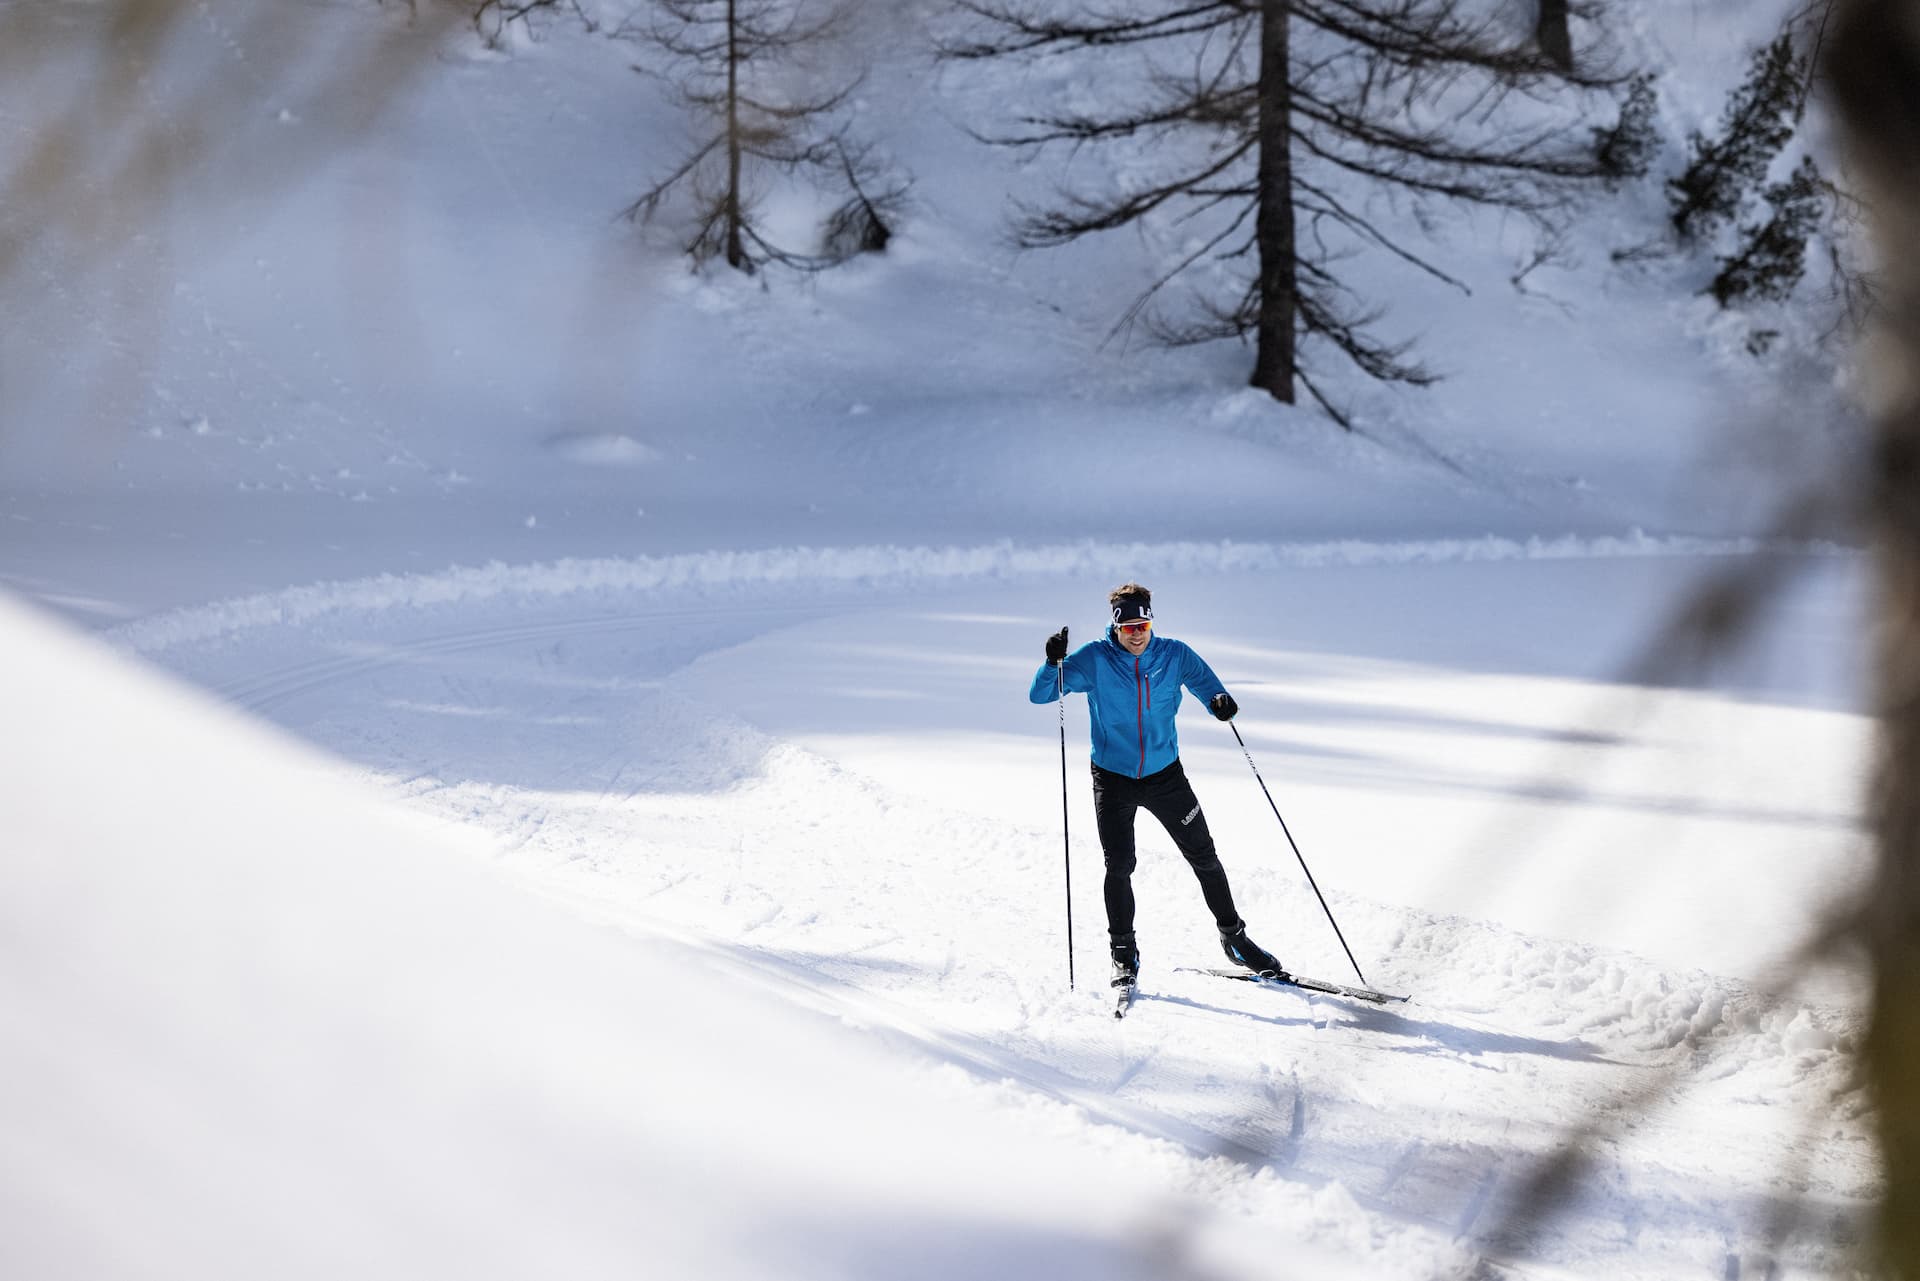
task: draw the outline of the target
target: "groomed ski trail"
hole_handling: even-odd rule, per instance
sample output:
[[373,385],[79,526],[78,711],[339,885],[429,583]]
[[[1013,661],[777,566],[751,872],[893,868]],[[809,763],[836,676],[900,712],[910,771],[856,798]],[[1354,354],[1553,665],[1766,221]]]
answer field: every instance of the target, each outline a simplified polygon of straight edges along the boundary
[[[367,779],[431,818],[494,834],[504,873],[595,918],[683,939],[810,1006],[965,1076],[968,1088],[1009,1090],[1065,1109],[1047,1116],[1072,1142],[1132,1142],[1075,1131],[1073,1115],[1180,1150],[1166,1177],[1237,1212],[1297,1218],[1301,1196],[1337,1204],[1338,1232],[1421,1233],[1424,1261],[1448,1243],[1516,1273],[1663,1277],[1723,1258],[1730,1227],[1765,1221],[1766,1189],[1723,1182],[1716,1159],[1756,1126],[1777,1136],[1792,1106],[1825,1107],[1844,1086],[1844,1013],[1757,1005],[1741,985],[1469,921],[1413,913],[1341,894],[1377,982],[1419,991],[1414,1010],[1388,1010],[1176,973],[1211,950],[1163,926],[1133,1013],[1116,1023],[1102,989],[1067,995],[1058,932],[1059,831],[950,811],[885,786],[672,688],[690,662],[819,612],[859,612],[880,589],[1002,582],[1004,563],[935,557],[952,575],[908,570],[889,580],[866,554],[843,563],[848,577],[819,582],[782,559],[733,577],[602,562],[302,589],[137,624],[116,636],[339,754]],[[1553,1152],[1563,1122],[1662,1072],[1672,1076],[1643,1125],[1608,1139],[1579,1201],[1527,1250],[1479,1237],[1532,1163]],[[1856,1120],[1841,1116],[1842,1141],[1808,1157],[1817,1206],[1845,1220],[1871,1183]],[[1183,868],[1142,860],[1142,901],[1179,905],[1192,893]],[[1281,874],[1247,877],[1249,900],[1273,914],[1307,893]],[[1099,860],[1083,828],[1072,855],[1085,868]]]
[[338,616],[607,593],[632,595],[809,585],[887,591],[948,581],[1095,577],[1122,563],[1144,572],[1176,576],[1255,572],[1277,569],[1524,561],[1739,556],[1766,550],[1831,555],[1848,554],[1827,545],[1771,547],[1757,539],[1652,535],[1636,532],[1626,535],[1378,541],[1075,543],[1021,547],[1009,540],[975,546],[913,547],[887,545],[841,548],[791,547],[650,557],[577,559],[518,566],[500,564],[314,584],[172,610],[106,630],[107,639],[131,651],[152,655],[274,625],[297,627]]

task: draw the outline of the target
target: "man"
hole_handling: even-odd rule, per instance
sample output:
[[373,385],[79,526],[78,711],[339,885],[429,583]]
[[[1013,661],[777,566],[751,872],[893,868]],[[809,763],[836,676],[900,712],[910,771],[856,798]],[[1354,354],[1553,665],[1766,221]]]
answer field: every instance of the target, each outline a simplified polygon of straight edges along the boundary
[[1136,984],[1140,960],[1134,933],[1135,902],[1130,882],[1136,863],[1134,827],[1136,811],[1144,807],[1163,825],[1195,873],[1229,959],[1259,973],[1285,974],[1278,960],[1248,939],[1198,801],[1179,762],[1175,719],[1184,686],[1204,702],[1219,720],[1232,720],[1238,706],[1208,665],[1182,641],[1153,635],[1151,592],[1131,581],[1109,593],[1112,621],[1103,639],[1067,653],[1067,628],[1050,637],[1030,691],[1031,702],[1042,705],[1060,697],[1063,671],[1065,691],[1088,693],[1096,822],[1105,862],[1104,892],[1115,988]]

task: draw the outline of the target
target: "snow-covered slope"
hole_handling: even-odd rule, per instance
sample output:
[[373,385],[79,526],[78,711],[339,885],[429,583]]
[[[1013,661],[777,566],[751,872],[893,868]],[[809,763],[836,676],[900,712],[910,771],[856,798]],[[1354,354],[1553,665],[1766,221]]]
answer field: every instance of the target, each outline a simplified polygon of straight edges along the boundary
[[1170,1197],[1152,1171],[1102,1159],[1096,1145],[1046,1140],[1067,1123],[1032,1101],[930,1086],[874,1044],[796,1007],[733,949],[614,929],[515,889],[484,863],[460,825],[408,815],[339,780],[323,757],[121,662],[101,647],[9,603],[0,617],[0,680],[9,714],[3,765],[10,800],[0,928],[7,940],[0,1062],[0,1226],[8,1275],[27,1277],[777,1277],[1151,1274],[1136,1259],[1159,1248],[1171,1262],[1217,1256],[1257,1265],[1245,1226]]
[[[966,136],[1035,91],[1019,68],[941,66],[929,58],[910,4],[874,28],[862,120],[916,175],[915,207],[886,254],[814,277],[689,274],[669,241],[615,215],[681,152],[683,125],[656,85],[630,70],[638,51],[550,10],[501,52],[395,5],[310,3],[272,9],[185,4],[126,103],[159,177],[146,187],[80,147],[68,199],[102,189],[151,216],[98,227],[50,216],[6,278],[13,311],[35,318],[11,354],[0,439],[0,510],[9,524],[4,581],[93,621],[293,583],[502,560],[873,542],[950,544],[1013,533],[1029,539],[1424,537],[1748,529],[1763,506],[1748,489],[1756,365],[1668,280],[1614,270],[1609,251],[1658,229],[1658,181],[1593,208],[1558,260],[1515,290],[1515,231],[1480,219],[1435,228],[1437,250],[1473,295],[1397,269],[1358,283],[1449,378],[1432,392],[1392,392],[1328,370],[1321,381],[1361,411],[1362,436],[1243,388],[1248,355],[1231,344],[1172,353],[1105,334],[1154,267],[1151,251],[1123,234],[1055,253],[1015,254],[1002,246],[1008,199],[1044,193],[1049,172]],[[11,0],[6,13],[33,59],[6,108],[22,130],[51,127],[66,103],[121,83],[91,5]],[[1651,23],[1645,55],[1722,70],[1729,54],[1695,4],[1686,23]],[[1673,101],[1674,129],[1697,124],[1710,94],[1693,89]],[[354,78],[393,48],[402,72]],[[210,137],[204,154],[170,145],[182,132]]]
[[[1878,1179],[1849,1059],[1859,975],[1798,962],[1799,941],[1861,878],[1860,561],[1845,550],[1767,545],[1750,357],[1680,281],[1609,270],[1608,253],[1659,219],[1657,182],[1596,210],[1523,293],[1507,227],[1438,227],[1471,294],[1382,281],[1395,319],[1452,377],[1429,394],[1349,386],[1361,435],[1241,389],[1243,351],[1164,352],[1101,340],[1152,256],[1123,236],[1056,255],[1012,255],[998,239],[1006,198],[1048,180],[958,127],[1020,101],[1023,72],[935,67],[916,45],[923,5],[884,9],[863,113],[917,175],[915,209],[886,256],[818,277],[697,275],[614,214],[679,151],[677,119],[622,45],[553,13],[493,49],[419,5],[199,0],[144,47],[105,44],[100,4],[0,0],[0,33],[36,55],[0,85],[6,174],[67,104],[131,110],[182,168],[126,205],[106,149],[0,276],[17,325],[0,402],[0,584],[107,635],[117,655],[9,600],[0,606],[6,1053],[0,1055],[0,1260],[20,1275],[1276,1276],[1839,1275]],[[1369,979],[1416,996],[1396,1011],[1225,983],[1192,880],[1160,832],[1140,825],[1144,999],[1123,1025],[1105,1012],[1099,854],[1084,779],[1084,711],[1068,707],[1065,854],[1058,714],[1024,698],[1045,633],[1097,634],[1105,589],[1132,576],[1154,585],[1165,630],[1197,645],[1240,699],[1238,726]],[[1301,971],[1345,979],[1347,962],[1230,734],[1189,707],[1183,751],[1255,935]],[[1711,118],[1766,7],[1704,2],[1627,21],[1628,50],[1671,70],[1665,124],[1677,133]],[[1795,571],[1748,646],[1698,668],[1645,646],[1702,575],[1766,555]],[[1559,1214],[1525,1230],[1504,1223],[1532,1169],[1590,1121],[1592,1161]],[[396,47],[401,74],[343,98],[338,75]],[[186,144],[207,103],[222,122],[204,153]]]
[[[1205,1197],[1236,1219],[1346,1254],[1361,1223],[1368,1275],[1427,1275],[1453,1267],[1461,1236],[1475,1255],[1596,1275],[1663,1277],[1767,1253],[1763,1189],[1791,1177],[1852,1235],[1874,1174],[1848,1069],[1850,975],[1799,975],[1793,953],[1813,920],[1861,871],[1851,817],[1865,743],[1833,654],[1810,666],[1791,641],[1845,626],[1856,588],[1845,559],[1818,564],[1781,637],[1719,674],[1724,691],[1608,688],[1644,617],[1681,592],[1719,548],[1641,543],[1196,548],[1139,546],[933,552],[872,547],[822,555],[578,564],[304,589],[150,620],[118,636],[337,755],[342,772],[458,830],[490,836],[510,877],[595,919],[704,946],[764,987],[852,1022],[916,1062],[959,1070],[921,1083],[928,1096],[1064,1103],[1051,1132],[1072,1148],[1146,1135],[1171,1149],[1121,1151],[1182,1195]],[[1079,989],[1068,991],[1054,713],[1021,698],[1046,628],[1087,617],[1074,585],[1121,564],[1175,575],[1160,616],[1207,652],[1242,699],[1242,727],[1371,982],[1417,997],[1392,1012],[1244,989],[1191,971],[1218,961],[1198,895],[1164,837],[1142,825],[1141,925],[1146,1001],[1118,1028],[1105,1016],[1097,849],[1077,763],[1070,816]],[[1345,979],[1347,962],[1230,738],[1200,717],[1185,724],[1188,763],[1255,933],[1301,971]],[[1628,1097],[1646,1110],[1604,1140],[1573,1204],[1522,1245],[1499,1223],[1534,1162],[1557,1152],[1569,1119],[1608,1120]],[[1844,1257],[1832,1235],[1787,1249],[1795,1267],[1833,1267]],[[1798,976],[1783,1001],[1763,988]]]

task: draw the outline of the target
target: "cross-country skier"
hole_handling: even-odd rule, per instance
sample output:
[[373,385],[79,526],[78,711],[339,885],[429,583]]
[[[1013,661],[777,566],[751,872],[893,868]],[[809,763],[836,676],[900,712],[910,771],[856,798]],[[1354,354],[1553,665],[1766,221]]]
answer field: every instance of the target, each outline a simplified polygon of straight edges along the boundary
[[1134,825],[1137,810],[1144,807],[1163,825],[1196,874],[1228,959],[1258,973],[1284,974],[1279,961],[1248,938],[1200,806],[1179,762],[1175,717],[1185,685],[1220,721],[1232,720],[1238,706],[1208,665],[1185,643],[1153,634],[1151,592],[1131,581],[1109,593],[1112,621],[1103,638],[1069,653],[1067,628],[1046,639],[1044,664],[1036,672],[1029,695],[1033,704],[1046,704],[1060,697],[1061,671],[1066,691],[1087,693],[1092,739],[1092,774],[1096,821],[1105,861],[1104,893],[1115,987],[1130,987],[1138,981],[1139,957],[1134,930],[1135,902],[1130,879],[1136,865]]

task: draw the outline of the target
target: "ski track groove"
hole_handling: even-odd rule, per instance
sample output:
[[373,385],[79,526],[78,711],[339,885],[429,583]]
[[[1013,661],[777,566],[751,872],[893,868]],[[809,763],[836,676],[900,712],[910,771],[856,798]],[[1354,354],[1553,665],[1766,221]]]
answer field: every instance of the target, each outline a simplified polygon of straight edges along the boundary
[[[866,990],[854,988],[801,963],[747,947],[721,944],[664,924],[657,931],[698,952],[709,964],[761,988],[778,992],[797,1005],[867,1028],[882,1039],[905,1045],[937,1060],[964,1068],[980,1080],[992,1083],[1013,1080],[1047,1097],[1074,1106],[1103,1121],[1149,1137],[1163,1139],[1197,1156],[1227,1158],[1255,1170],[1269,1166],[1270,1155],[1240,1140],[1113,1096],[1111,1090],[1085,1086],[1071,1080],[1059,1069],[1012,1051],[941,1029],[908,1008]],[[1101,1022],[1113,1021],[1103,1002],[1097,1014]],[[590,902],[583,906],[595,915],[604,915],[604,909]],[[636,923],[615,921],[630,928]]]
[[214,687],[214,694],[226,705],[258,713],[338,682],[421,659],[538,641],[651,629],[665,622],[719,621],[737,617],[806,615],[810,609],[715,608],[660,610],[543,623],[521,624],[458,630],[421,639],[380,643],[376,652],[334,656],[280,668]]
[[580,559],[380,576],[320,583],[168,610],[106,630],[107,640],[137,653],[205,647],[247,631],[424,607],[480,607],[491,601],[541,601],[590,590],[643,596],[665,592],[779,588],[872,592],[925,588],[949,582],[1005,582],[1098,576],[1116,562],[1147,572],[1205,575],[1388,566],[1503,563],[1548,560],[1695,559],[1773,554],[1843,556],[1854,554],[1835,545],[1768,542],[1755,539],[1649,535],[1637,530],[1622,536],[1484,536],[1417,540],[1334,539],[1296,542],[1094,542],[1017,546],[1010,539],[984,545],[805,547],[707,551],[657,557]]
[[1460,1237],[1469,1237],[1474,1227],[1492,1200],[1494,1192],[1501,1180],[1504,1172],[1504,1163],[1497,1163],[1481,1174],[1470,1194],[1455,1229],[1455,1234]]
[[[1117,1097],[1150,1073],[1178,1032],[1177,1019],[1162,1027],[1133,1025],[1138,1007],[1115,1030],[1116,1050],[1129,1057],[1104,1087],[1008,1044],[998,1044],[942,1028],[924,1016],[813,964],[698,938],[684,930],[648,922],[646,929],[689,945],[719,966],[809,1008],[841,1018],[989,1083],[1009,1081],[1133,1133],[1168,1142],[1199,1158],[1223,1157],[1251,1171],[1270,1170],[1313,1189],[1339,1181],[1364,1208],[1399,1221],[1468,1238],[1510,1180],[1507,1172],[1520,1156],[1490,1148],[1465,1152],[1465,1169],[1415,1139],[1380,1167],[1378,1178],[1357,1185],[1346,1168],[1328,1174],[1325,1153],[1316,1162],[1309,1136],[1313,1108],[1296,1071],[1284,1083],[1269,1068],[1260,1090],[1273,1124],[1224,1128]],[[373,643],[336,639],[325,643],[358,649],[254,674],[214,689],[227,705],[258,711],[385,669],[466,652],[655,628],[667,623],[817,616],[819,606],[715,605],[466,627],[417,638]],[[1249,1008],[1232,1011],[1266,1023],[1304,1025],[1335,1042],[1349,1042],[1378,1030],[1336,997],[1288,988],[1304,1004],[1304,1018],[1278,1017]],[[989,977],[1010,982],[1019,1019],[1011,1034],[1046,1046],[1050,1029],[1029,1032],[1035,1021],[1058,1018],[1054,1001],[1034,1006],[1018,976],[999,968]],[[1495,1072],[1504,1069],[1484,1058],[1499,1045],[1460,1047],[1428,1030],[1419,1043],[1451,1062]],[[555,810],[523,807],[508,826],[512,850],[540,841]],[[1526,1040],[1460,1013],[1421,1002],[1419,1023],[1439,1019],[1462,1033],[1471,1029],[1496,1038]],[[388,787],[410,800],[425,797],[448,786],[435,770],[419,769]],[[632,766],[608,754],[591,773],[604,780],[600,802],[610,806]],[[1170,1014],[1217,1008],[1179,995],[1141,992],[1150,1012]],[[1482,1254],[1483,1275],[1551,1275],[1552,1271],[1498,1256]],[[1419,1193],[1393,1200],[1402,1189],[1436,1183],[1466,1188],[1465,1202]],[[781,919],[781,908],[755,892],[747,930]],[[651,886],[646,899],[668,894],[697,874],[691,868]],[[497,599],[433,606],[437,609],[524,607],[524,602]],[[950,981],[960,962],[949,945],[938,978]],[[617,914],[619,909],[589,901],[582,909],[589,915]],[[633,779],[624,796],[632,801],[648,785],[645,778]],[[745,891],[753,882],[738,865],[731,881]],[[1627,1205],[1629,1237],[1637,1233],[1636,1204]],[[1334,1103],[1365,1106],[1359,1093]],[[1111,1010],[1102,1002],[1098,1017],[1112,1025]],[[530,799],[518,791],[503,799],[518,803]],[[278,624],[296,632],[302,625],[296,620]],[[442,673],[451,690],[459,677]],[[567,895],[547,885],[536,890]]]
[[[1122,1092],[1150,1066],[1159,1056],[1159,1045],[1151,1045],[1143,1052],[1129,1052],[1124,1044],[1119,1047],[1122,1056],[1127,1056],[1130,1061],[1123,1062],[1121,1069],[1109,1088],[1116,1095]],[[1116,1036],[1122,1035],[1128,1019],[1116,1019]],[[1129,1020],[1133,1012],[1130,1008],[1128,1014]]]
[[1425,1150],[1425,1145],[1420,1139],[1410,1140],[1373,1194],[1383,1201],[1389,1197],[1405,1176],[1413,1167]]
[[[564,899],[587,915],[620,928],[656,934],[682,944],[714,968],[815,1013],[861,1029],[880,1040],[906,1049],[932,1062],[958,1067],[985,1084],[1017,1083],[1021,1088],[1077,1109],[1098,1122],[1170,1144],[1199,1160],[1226,1159],[1254,1174],[1264,1170],[1292,1183],[1318,1191],[1339,1180],[1299,1168],[1309,1129],[1307,1093],[1295,1075],[1286,1131],[1272,1148],[1116,1096],[1120,1085],[1102,1087],[1077,1081],[1058,1068],[1011,1049],[943,1029],[889,998],[838,980],[813,966],[746,945],[722,943],[661,921],[637,921],[600,902],[543,885],[537,891]],[[1347,1193],[1364,1209],[1400,1223],[1465,1239],[1491,1200],[1507,1164],[1503,1159],[1479,1177],[1464,1208],[1450,1219],[1409,1209],[1348,1186]],[[1557,1268],[1511,1257],[1487,1242],[1472,1244],[1479,1267],[1514,1277],[1559,1277]],[[1114,1024],[1105,1001],[1084,1016],[1089,1023]],[[1124,1034],[1131,1017],[1116,1026],[1116,1034]]]

